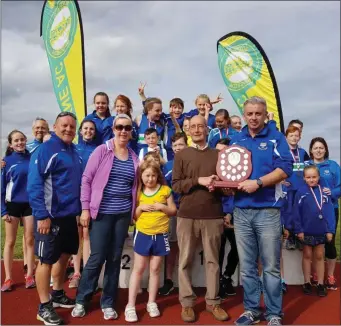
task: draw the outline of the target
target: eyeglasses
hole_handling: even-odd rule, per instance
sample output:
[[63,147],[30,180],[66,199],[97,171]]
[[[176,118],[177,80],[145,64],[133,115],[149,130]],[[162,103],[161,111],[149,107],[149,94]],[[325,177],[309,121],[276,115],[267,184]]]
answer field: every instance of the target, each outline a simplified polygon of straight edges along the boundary
[[119,125],[115,125],[115,130],[120,131],[124,130],[130,132],[128,131],[132,131],[132,125],[125,125],[117,124]]
[[191,126],[190,124],[190,129],[193,130],[197,129],[202,130],[205,128],[205,125],[198,125],[192,124]]
[[69,116],[76,120],[77,120],[77,118],[75,114],[71,112],[64,111],[64,112],[59,113],[57,117],[57,119],[62,117]]

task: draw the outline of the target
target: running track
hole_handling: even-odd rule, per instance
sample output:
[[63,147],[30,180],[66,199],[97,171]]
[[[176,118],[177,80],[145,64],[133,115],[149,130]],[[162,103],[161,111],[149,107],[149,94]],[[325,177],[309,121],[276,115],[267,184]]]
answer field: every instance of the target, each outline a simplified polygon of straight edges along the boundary
[[[284,297],[284,311],[285,315],[284,320],[284,324],[335,325],[340,325],[340,290],[328,292],[328,296],[324,298],[320,298],[316,296],[303,296],[300,286],[290,286],[288,292]],[[19,282],[14,291],[7,293],[2,293],[1,308],[1,325],[30,325],[43,324],[36,320],[36,316],[38,301],[38,297],[36,289],[25,290],[22,272],[22,262],[16,260],[13,265],[14,273],[14,280]],[[145,305],[148,299],[148,294],[146,291],[138,296],[137,305],[137,312],[140,319],[139,324],[149,325],[158,324],[168,325],[173,324],[178,325],[183,323],[180,317],[181,308],[179,304],[177,292],[167,297],[159,297],[158,302],[162,315],[160,318],[151,319],[145,309]],[[78,319],[72,318],[70,314],[72,310],[57,308],[58,313],[62,316],[67,324],[80,325],[97,325],[101,324],[105,325],[116,324],[116,325],[127,324],[124,319],[124,307],[127,301],[128,294],[126,289],[121,289],[119,295],[119,300],[117,310],[119,315],[119,319],[115,321],[105,321],[99,308],[99,300],[100,294],[96,294],[93,299],[89,313],[84,318]],[[234,320],[243,312],[242,299],[242,289],[238,288],[236,297],[231,298],[223,302],[222,307],[227,310],[231,318],[228,322],[218,322],[205,310],[204,293],[204,289],[197,289],[198,298],[195,310],[198,317],[198,321],[194,323],[199,325],[206,324],[233,324]],[[74,298],[76,290],[66,290],[70,296]],[[340,264],[338,264],[335,275],[340,275]],[[4,272],[2,263],[2,272],[1,283],[4,279]]]

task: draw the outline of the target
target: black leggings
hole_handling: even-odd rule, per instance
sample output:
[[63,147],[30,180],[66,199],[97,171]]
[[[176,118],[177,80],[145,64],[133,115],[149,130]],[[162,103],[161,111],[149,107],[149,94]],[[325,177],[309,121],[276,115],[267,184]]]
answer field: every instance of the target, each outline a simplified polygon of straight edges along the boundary
[[[331,242],[326,242],[325,245],[325,257],[328,259],[336,259],[337,257],[337,252],[335,244],[335,239],[336,233],[333,237]],[[335,208],[335,216],[336,222],[335,220],[336,227],[336,229],[335,234],[337,231],[337,229],[339,217],[339,209],[337,208]]]
[[[221,277],[223,273],[225,277],[229,277],[231,278],[235,272],[237,266],[239,262],[239,258],[237,250],[236,241],[235,236],[234,229],[227,229],[229,228],[225,229],[222,235],[220,252],[219,253],[220,278]],[[227,238],[229,240],[231,249],[229,252],[227,259],[227,265],[226,265],[224,273],[223,272],[222,270],[225,253],[225,247]]]

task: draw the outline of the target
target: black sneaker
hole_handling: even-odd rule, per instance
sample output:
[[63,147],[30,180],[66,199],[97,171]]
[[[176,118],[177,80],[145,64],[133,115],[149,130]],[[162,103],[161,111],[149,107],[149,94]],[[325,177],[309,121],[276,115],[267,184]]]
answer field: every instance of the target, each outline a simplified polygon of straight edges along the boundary
[[72,308],[75,306],[75,300],[70,298],[66,296],[65,292],[63,290],[63,294],[59,296],[55,296],[51,295],[51,300],[53,304],[53,307]]
[[309,295],[313,294],[312,293],[312,287],[311,283],[305,283],[303,286],[303,290],[304,294]]
[[327,296],[327,291],[326,286],[322,284],[318,284],[317,287],[317,294],[319,297],[323,297]]
[[167,296],[168,295],[174,290],[174,284],[172,280],[170,279],[166,279],[164,282],[164,283],[163,287],[159,289],[159,295]]
[[63,325],[64,323],[63,319],[56,313],[51,302],[48,304],[43,306],[39,306],[39,308],[37,316],[36,315],[37,320],[41,321],[46,325]]
[[221,280],[221,284],[222,284],[224,289],[227,296],[235,296],[236,294],[235,288],[233,286],[233,282],[231,278],[229,277],[225,277],[223,276]]
[[218,296],[219,296],[221,300],[225,300],[228,296],[226,292],[226,289],[224,284],[220,279],[219,289]]

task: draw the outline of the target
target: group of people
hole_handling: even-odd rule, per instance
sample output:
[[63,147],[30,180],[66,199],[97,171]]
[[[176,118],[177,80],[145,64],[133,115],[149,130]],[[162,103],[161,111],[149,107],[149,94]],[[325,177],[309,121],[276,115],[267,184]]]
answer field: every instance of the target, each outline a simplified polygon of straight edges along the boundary
[[[164,114],[160,98],[146,98],[143,84],[138,89],[143,104],[143,113],[132,120],[132,103],[127,96],[119,95],[114,102],[114,116],[110,113],[109,96],[101,91],[94,96],[95,110],[82,121],[77,131],[77,118],[70,112],[59,113],[50,132],[47,120],[38,117],[33,124],[34,141],[27,144],[27,138],[20,130],[13,130],[8,136],[8,146],[2,165],[1,215],[5,223],[6,237],[4,250],[5,280],[1,291],[11,291],[13,287],[12,268],[13,254],[18,226],[22,222],[24,229],[24,256],[26,288],[37,288],[40,302],[36,318],[48,325],[58,325],[64,323],[54,308],[73,308],[71,314],[75,319],[85,316],[92,297],[96,291],[102,268],[105,262],[104,278],[100,304],[105,320],[117,319],[116,304],[122,252],[129,226],[134,224],[134,263],[130,279],[128,301],[124,312],[126,322],[138,322],[135,304],[144,271],[149,266],[149,296],[146,308],[151,318],[160,316],[156,295],[167,295],[174,290],[173,272],[178,258],[179,298],[182,308],[181,317],[184,322],[196,321],[194,310],[196,296],[191,284],[191,269],[198,240],[202,241],[206,278],[206,308],[217,320],[226,321],[230,316],[221,306],[221,301],[236,293],[231,279],[239,262],[245,311],[234,323],[241,325],[258,323],[261,317],[260,298],[263,291],[266,308],[265,317],[270,325],[282,325],[282,295],[287,291],[282,266],[281,251],[283,238],[295,237],[303,246],[304,294],[312,294],[314,284],[318,295],[327,296],[327,289],[336,290],[334,273],[336,257],[335,236],[338,220],[338,200],[340,196],[340,166],[329,158],[328,145],[322,137],[311,139],[309,155],[298,145],[303,129],[303,122],[292,119],[284,135],[279,131],[267,110],[266,101],[260,97],[252,97],[244,103],[243,118],[246,125],[242,128],[242,118],[230,115],[226,109],[219,109],[214,116],[211,112],[214,104],[221,101],[219,95],[214,102],[204,93],[195,100],[196,108],[186,113],[182,99],[176,97],[170,101],[169,114]],[[252,172],[248,179],[238,183],[237,188],[216,188],[218,154],[230,145],[240,145],[252,153]],[[77,288],[76,299],[68,298],[63,289],[66,269],[72,255],[74,270],[69,286]],[[166,276],[163,286],[159,288],[161,265],[166,256]],[[223,271],[224,250],[227,239],[232,245]],[[327,258],[327,279],[325,283],[324,262]],[[40,260],[36,267],[34,255]],[[83,254],[83,268],[81,272],[81,258]],[[54,283],[50,292],[50,280]]]

